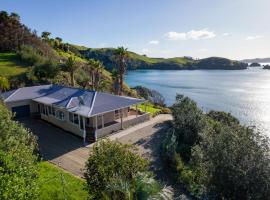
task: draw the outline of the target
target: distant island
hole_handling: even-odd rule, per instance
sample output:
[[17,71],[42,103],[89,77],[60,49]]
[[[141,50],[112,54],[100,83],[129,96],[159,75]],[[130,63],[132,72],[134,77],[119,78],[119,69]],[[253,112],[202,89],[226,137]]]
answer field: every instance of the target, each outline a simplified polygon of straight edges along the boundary
[[[171,70],[197,70],[201,69],[216,70],[218,69],[223,70],[238,70],[247,69],[248,65],[246,63],[219,57],[212,57],[201,59],[194,59],[191,57],[185,57],[163,58],[151,58],[145,55],[140,55],[136,53],[129,51],[129,59],[127,65],[127,69],[131,70],[144,69],[148,69]],[[77,46],[81,54],[86,58],[90,59],[90,58],[98,60],[102,62],[106,66],[108,70],[112,70],[116,66],[113,60],[113,56],[114,48],[93,48],[79,47]]]
[[263,69],[267,69],[270,70],[270,65],[265,65],[263,68]]
[[248,66],[253,67],[260,67],[261,66],[260,63],[255,62],[253,63],[252,63]]
[[241,62],[250,63],[270,63],[270,57],[268,58],[261,58],[247,59],[241,60]]

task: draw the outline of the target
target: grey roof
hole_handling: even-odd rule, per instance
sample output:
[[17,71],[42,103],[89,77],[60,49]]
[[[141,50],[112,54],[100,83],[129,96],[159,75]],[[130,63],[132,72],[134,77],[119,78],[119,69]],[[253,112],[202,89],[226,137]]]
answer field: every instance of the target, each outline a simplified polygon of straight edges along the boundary
[[141,99],[134,98],[122,96],[118,96],[106,93],[89,90],[85,90],[77,88],[73,88],[55,85],[43,85],[41,86],[25,87],[3,93],[3,97],[5,102],[11,102],[31,99],[32,100],[49,105],[55,105],[53,106],[64,108],[70,111],[87,117],[94,116],[99,114],[104,113],[137,104],[145,102],[145,100]]

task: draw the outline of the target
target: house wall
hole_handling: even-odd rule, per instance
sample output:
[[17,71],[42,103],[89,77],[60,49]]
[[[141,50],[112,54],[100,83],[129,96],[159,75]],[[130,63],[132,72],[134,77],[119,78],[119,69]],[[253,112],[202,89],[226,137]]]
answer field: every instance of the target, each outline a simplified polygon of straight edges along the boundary
[[58,119],[52,115],[48,114],[48,116],[45,115],[41,113],[41,119],[42,119],[51,123],[65,130],[73,133],[81,137],[83,137],[83,130],[80,129],[79,124],[74,124],[70,122],[68,116],[68,112],[64,110],[60,110],[63,111],[65,115],[65,119],[63,120]]
[[12,109],[12,107],[14,107],[28,105],[30,106],[30,113],[34,113],[38,112],[38,110],[37,103],[32,101],[33,100],[21,100],[23,101],[9,102],[5,103],[7,108],[11,111]]

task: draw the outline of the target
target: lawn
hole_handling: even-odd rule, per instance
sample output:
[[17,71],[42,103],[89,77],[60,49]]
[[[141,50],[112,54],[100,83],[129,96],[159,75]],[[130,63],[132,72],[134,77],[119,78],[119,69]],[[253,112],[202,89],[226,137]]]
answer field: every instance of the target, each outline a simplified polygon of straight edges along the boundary
[[86,190],[84,190],[84,186],[85,182],[84,180],[76,177],[71,174],[66,172],[58,167],[48,162],[41,162],[40,165],[40,175],[38,181],[38,183],[40,187],[40,195],[39,199],[42,200],[58,200],[62,199],[75,200],[86,200],[88,195]]
[[[146,112],[151,113],[149,114],[153,117],[160,113],[161,111],[161,109],[157,108],[152,104],[151,103],[147,103]],[[138,104],[138,109],[142,110],[140,111],[145,111],[145,106],[144,104],[140,104],[139,106]]]
[[27,65],[19,60],[16,55],[15,53],[0,53],[0,75],[8,78],[24,73],[27,69]]

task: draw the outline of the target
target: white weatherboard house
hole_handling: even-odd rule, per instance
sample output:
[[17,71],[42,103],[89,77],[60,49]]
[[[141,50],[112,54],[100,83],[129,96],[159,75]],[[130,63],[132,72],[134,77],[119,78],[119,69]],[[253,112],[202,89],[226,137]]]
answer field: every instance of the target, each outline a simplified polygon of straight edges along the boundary
[[[27,117],[33,115],[40,115],[41,119],[53,124],[65,130],[82,137],[84,141],[93,141],[126,127],[140,123],[149,119],[149,114],[138,110],[137,105],[145,102],[145,100],[122,96],[118,96],[106,93],[54,85],[42,85],[40,86],[25,87],[3,93],[2,96],[6,105],[12,112],[16,113],[16,118]],[[132,105],[136,107],[136,109],[131,109]]]

